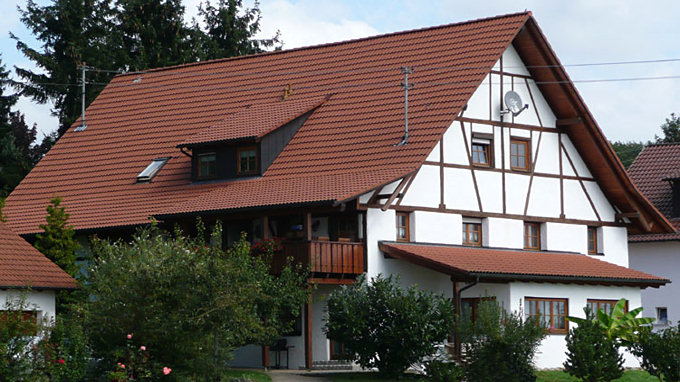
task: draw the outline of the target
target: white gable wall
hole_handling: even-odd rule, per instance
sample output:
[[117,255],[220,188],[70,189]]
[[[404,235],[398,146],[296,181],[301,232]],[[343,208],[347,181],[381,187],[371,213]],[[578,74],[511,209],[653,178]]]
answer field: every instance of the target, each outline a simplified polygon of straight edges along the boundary
[[[55,304],[55,292],[52,290],[32,290],[24,295],[27,310],[37,311],[39,320],[45,320],[48,322],[52,321],[55,317],[56,313]],[[4,309],[8,301],[16,302],[20,300],[24,292],[20,290],[0,290],[0,310]]]

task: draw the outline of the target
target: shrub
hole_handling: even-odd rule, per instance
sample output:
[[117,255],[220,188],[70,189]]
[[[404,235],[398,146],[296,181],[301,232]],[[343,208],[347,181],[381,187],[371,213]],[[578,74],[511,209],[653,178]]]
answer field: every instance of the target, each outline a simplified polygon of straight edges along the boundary
[[436,360],[432,360],[425,363],[425,375],[431,380],[441,382],[457,382],[462,381],[465,375],[463,367],[455,362],[451,361]]
[[[227,251],[221,249],[221,229],[218,223],[208,246],[200,224],[197,239],[188,238],[179,231],[172,235],[154,226],[139,231],[130,242],[93,240],[94,263],[84,290],[92,297],[82,304],[95,358],[99,361],[99,374],[108,373],[113,365],[126,360],[120,357],[133,345],[138,350],[142,345],[148,348],[149,357],[160,365],[172,369],[169,379],[212,379],[223,372],[234,348],[250,344],[267,344],[280,337],[282,332],[290,328],[292,322],[281,320],[282,312],[298,312],[309,295],[306,273],[299,268],[287,267],[277,276],[272,275],[267,260],[250,254],[250,244],[243,238]],[[134,333],[129,346],[125,335]]]
[[589,382],[609,381],[619,378],[623,375],[623,357],[618,351],[618,345],[615,339],[609,337],[597,321],[593,321],[591,311],[587,306],[584,310],[588,319],[580,321],[576,328],[570,329],[566,338],[567,354],[567,359],[564,364],[566,372],[584,381]]
[[16,298],[8,298],[0,309],[0,381],[10,381],[30,379],[35,379],[39,371],[34,366],[34,360],[33,345],[36,340],[35,336],[43,331],[44,324],[25,317],[24,312],[33,309],[26,302],[26,291]]
[[457,321],[456,335],[460,336],[467,362],[466,372],[467,380],[472,381],[535,381],[536,377],[534,373],[533,357],[538,346],[547,333],[545,328],[541,326],[537,318],[533,317],[524,320],[520,312],[509,313],[495,301],[485,301],[479,304],[475,322],[464,316]]
[[328,299],[328,314],[325,330],[329,338],[333,340],[343,341],[346,353],[364,368],[378,368],[381,374],[392,377],[400,376],[411,364],[419,361],[425,356],[434,353],[436,344],[444,341],[452,329],[453,321],[453,307],[451,301],[445,297],[421,290],[414,286],[407,288],[399,287],[398,278],[391,276],[385,278],[379,275],[368,283],[365,278],[360,279],[356,284],[345,286],[331,293]]
[[91,354],[87,344],[87,338],[83,329],[80,317],[71,317],[63,315],[57,318],[53,326],[47,329],[43,338],[41,339],[36,348],[37,354],[36,361],[42,363],[42,368],[51,381],[77,381],[82,379],[86,374]]
[[651,331],[651,328],[646,328],[642,330],[637,341],[630,348],[632,353],[636,356],[641,359],[641,367],[652,375],[657,377],[663,381],[680,381],[680,324],[675,327],[670,327],[656,333]]

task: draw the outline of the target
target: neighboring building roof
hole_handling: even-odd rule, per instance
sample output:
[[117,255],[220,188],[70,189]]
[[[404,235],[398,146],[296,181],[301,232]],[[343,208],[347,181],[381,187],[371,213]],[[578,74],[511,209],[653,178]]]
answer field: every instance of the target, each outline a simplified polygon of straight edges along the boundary
[[[672,206],[672,190],[669,180],[680,178],[680,143],[662,143],[660,144],[652,144],[645,147],[636,158],[628,170],[630,176],[636,185],[655,207],[668,218],[676,229],[680,229],[680,218],[671,218]],[[680,231],[668,234],[655,234],[633,235],[629,236],[629,242],[636,242],[680,240]]]
[[193,135],[179,145],[179,147],[186,147],[224,142],[245,139],[258,139],[319,106],[327,100],[329,96],[285,100],[278,100],[272,103],[249,105],[228,116],[222,121]]
[[380,242],[380,250],[391,256],[440,272],[467,280],[478,279],[483,282],[504,281],[525,281],[619,285],[628,285],[644,287],[656,287],[666,284],[669,280],[593,258],[583,254],[540,251],[528,251],[457,246]]
[[[643,232],[666,232],[672,229],[666,220],[637,192],[528,11],[503,16],[298,49],[210,61],[116,76],[87,109],[87,129],[77,132],[70,128],[8,198],[5,212],[14,231],[23,234],[37,233],[46,204],[53,195],[61,196],[76,230],[146,224],[149,216],[168,216],[304,203],[338,203],[405,176],[418,169],[505,50],[512,44],[522,56],[558,118],[583,121],[564,128],[578,149],[607,197],[624,212],[638,211],[631,229]],[[191,160],[176,147],[188,142],[232,139],[240,135],[259,136],[307,107],[291,107],[334,94],[314,110],[260,179],[191,184]],[[409,93],[409,137],[407,145],[397,146],[404,134],[403,67],[416,67],[409,79],[417,84]],[[171,157],[150,183],[136,183],[136,175],[157,157]],[[218,128],[230,124],[230,117],[241,117],[236,134]],[[263,121],[263,126],[247,127],[247,106],[254,110],[253,121]],[[294,90],[285,102],[281,100],[287,86]],[[277,110],[270,120],[265,110]]]
[[20,288],[29,286],[33,288],[66,289],[76,289],[76,281],[59,267],[9,228],[5,223],[0,222],[0,288]]

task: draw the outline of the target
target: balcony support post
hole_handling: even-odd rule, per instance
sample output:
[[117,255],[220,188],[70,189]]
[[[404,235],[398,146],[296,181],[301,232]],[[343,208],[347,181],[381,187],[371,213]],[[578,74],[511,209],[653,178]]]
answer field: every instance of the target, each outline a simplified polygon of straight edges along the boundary
[[304,313],[305,315],[305,334],[304,338],[305,344],[305,365],[306,369],[311,369],[313,364],[312,339],[312,311],[313,313],[312,304],[312,291],[310,290],[309,300],[305,305]]
[[267,216],[265,216],[261,219],[263,219],[263,236],[264,240],[268,240],[271,239],[269,229],[269,217]]

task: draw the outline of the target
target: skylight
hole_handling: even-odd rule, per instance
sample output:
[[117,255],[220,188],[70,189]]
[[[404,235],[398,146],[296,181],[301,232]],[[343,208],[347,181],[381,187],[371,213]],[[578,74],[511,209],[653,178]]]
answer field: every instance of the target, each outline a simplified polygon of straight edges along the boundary
[[137,182],[149,182],[157,173],[169,159],[169,157],[164,157],[162,158],[157,158],[152,161],[137,177]]

